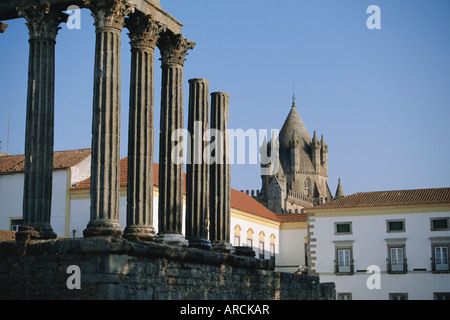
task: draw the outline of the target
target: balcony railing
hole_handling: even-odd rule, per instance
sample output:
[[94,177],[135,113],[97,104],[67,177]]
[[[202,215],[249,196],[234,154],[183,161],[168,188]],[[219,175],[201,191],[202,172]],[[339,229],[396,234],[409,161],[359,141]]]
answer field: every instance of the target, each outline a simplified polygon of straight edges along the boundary
[[447,259],[441,259],[431,258],[431,267],[433,272],[448,272],[450,271],[449,264],[449,260]]
[[335,260],[335,273],[338,274],[354,274],[354,261],[352,260],[350,264],[351,265],[339,265]]
[[407,272],[407,259],[398,260],[388,259],[387,260],[387,272],[390,273],[403,273]]

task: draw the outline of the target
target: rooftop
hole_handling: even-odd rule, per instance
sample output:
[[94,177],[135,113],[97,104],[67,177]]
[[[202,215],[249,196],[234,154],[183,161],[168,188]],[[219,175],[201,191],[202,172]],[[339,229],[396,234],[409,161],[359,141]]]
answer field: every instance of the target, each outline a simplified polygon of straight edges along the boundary
[[[55,170],[66,169],[77,165],[87,158],[91,153],[91,149],[76,149],[78,150],[58,151],[54,152],[53,163],[53,169]],[[25,155],[6,155],[0,157],[0,175],[20,173],[24,173],[25,161]]]
[[429,189],[396,190],[389,191],[362,192],[347,196],[313,208],[314,210],[319,209],[357,208],[368,207],[404,206],[417,205],[450,204],[450,188],[433,188]]

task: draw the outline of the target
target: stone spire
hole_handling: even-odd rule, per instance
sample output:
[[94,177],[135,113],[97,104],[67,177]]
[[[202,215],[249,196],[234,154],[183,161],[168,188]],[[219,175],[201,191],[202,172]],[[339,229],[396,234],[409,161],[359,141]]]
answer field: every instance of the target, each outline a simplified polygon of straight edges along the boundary
[[312,147],[315,148],[319,148],[320,144],[319,145],[319,141],[316,134],[316,131],[314,131],[312,142]]
[[346,196],[345,195],[341,182],[341,180],[339,177],[338,184],[338,185],[335,196],[335,200]]

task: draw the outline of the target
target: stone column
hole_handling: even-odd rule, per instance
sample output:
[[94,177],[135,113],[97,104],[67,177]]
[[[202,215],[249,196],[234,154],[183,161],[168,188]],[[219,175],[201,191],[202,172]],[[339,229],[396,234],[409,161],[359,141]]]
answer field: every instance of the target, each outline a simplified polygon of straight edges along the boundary
[[210,238],[214,251],[231,252],[233,248],[230,242],[230,232],[231,188],[229,150],[229,138],[227,132],[227,124],[229,116],[229,94],[221,92],[215,92],[211,94],[211,135],[215,137],[215,147],[214,158],[210,166]]
[[83,233],[85,237],[98,236],[121,236],[122,228],[119,222],[120,171],[120,124],[121,70],[121,34],[124,24],[124,19],[133,9],[126,0],[105,0],[91,1],[87,0],[85,4],[91,11],[95,21],[96,33],[93,102],[91,174],[91,189],[90,194],[91,198],[90,221]]
[[[183,197],[183,162],[172,158],[172,154],[176,149],[180,142],[172,138],[172,134],[179,129],[183,129],[183,68],[187,51],[194,48],[195,43],[188,40],[180,34],[174,35],[167,33],[162,34],[158,42],[158,47],[161,53],[162,83],[161,99],[160,132],[159,171],[158,237],[158,241],[178,245],[188,245],[182,233]],[[173,156],[177,156],[176,151]]]
[[127,223],[123,237],[130,240],[153,240],[156,234],[153,224],[153,188],[154,184],[153,175],[154,133],[153,117],[154,97],[154,51],[159,33],[164,29],[149,16],[143,16],[139,14],[134,14],[126,20],[125,24],[129,31],[132,57],[131,58],[130,95],[128,139],[127,216]]
[[202,79],[190,79],[188,129],[190,135],[188,143],[187,160],[186,207],[186,238],[189,242],[189,246],[207,250],[211,250],[211,243],[208,238],[209,208],[209,164],[203,158],[203,152],[207,147],[209,142],[203,140],[203,135],[209,128],[209,84],[208,80]]
[[53,162],[54,130],[54,116],[55,42],[60,23],[68,16],[47,6],[36,6],[18,9],[18,15],[26,19],[30,38],[27,104],[25,143],[25,161],[23,207],[23,224],[16,236],[16,240],[37,239],[44,239],[57,238],[50,225],[51,215]]

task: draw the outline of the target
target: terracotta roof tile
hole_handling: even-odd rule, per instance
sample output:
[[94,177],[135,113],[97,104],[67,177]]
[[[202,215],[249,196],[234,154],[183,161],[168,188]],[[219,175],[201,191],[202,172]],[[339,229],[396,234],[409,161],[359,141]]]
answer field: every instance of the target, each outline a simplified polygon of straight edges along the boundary
[[[72,167],[78,164],[87,158],[91,153],[91,149],[78,149],[76,150],[62,151],[58,151],[54,152],[53,163],[53,169],[64,169]],[[0,174],[8,174],[19,173],[24,172],[25,160],[25,155],[7,155],[0,157]]]
[[282,222],[306,222],[307,220],[307,215],[306,213],[302,213],[298,214],[298,213],[296,214],[278,214],[277,216],[279,221]]
[[435,188],[433,189],[396,190],[390,191],[366,192],[358,193],[341,198],[322,205],[317,206],[312,209],[326,209],[345,208],[368,207],[391,206],[425,205],[438,204],[450,204],[450,188]]
[[15,232],[13,231],[4,230],[0,230],[0,242],[4,241],[8,241],[15,240]]
[[278,216],[256,200],[251,197],[245,193],[238,191],[234,189],[231,189],[231,207],[242,211],[251,213],[259,216],[278,221]]

